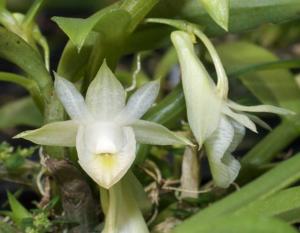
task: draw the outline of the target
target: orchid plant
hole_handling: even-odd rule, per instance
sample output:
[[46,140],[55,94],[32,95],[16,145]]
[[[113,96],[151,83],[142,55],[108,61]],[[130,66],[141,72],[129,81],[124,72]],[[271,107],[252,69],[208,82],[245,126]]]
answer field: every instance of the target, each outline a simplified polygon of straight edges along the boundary
[[[299,136],[300,91],[294,75],[299,67],[299,59],[280,60],[277,55],[292,58],[297,52],[296,35],[300,36],[298,24],[300,0],[231,1],[227,0],[168,0],[72,1],[70,7],[65,0],[60,5],[79,9],[78,14],[85,15],[84,10],[96,12],[85,18],[53,16],[50,30],[44,27],[43,9],[56,9],[56,1],[35,0],[26,13],[14,7],[12,1],[0,0],[0,58],[9,61],[0,76],[0,80],[16,84],[26,89],[29,95],[0,107],[0,129],[15,128],[4,131],[15,139],[14,143],[34,144],[29,148],[15,148],[4,141],[0,146],[0,179],[18,184],[23,188],[16,192],[12,187],[7,194],[7,202],[0,201],[5,211],[0,210],[0,232],[51,233],[58,232],[83,233],[226,233],[253,232],[296,233],[293,223],[299,223],[300,190],[297,184],[300,178],[298,146],[291,143]],[[69,39],[60,56],[56,54],[64,40],[56,31],[53,37],[53,21]],[[17,199],[26,192],[34,193],[33,209],[28,209],[28,204]],[[267,130],[258,135],[256,124]],[[285,40],[289,49],[279,47]]]

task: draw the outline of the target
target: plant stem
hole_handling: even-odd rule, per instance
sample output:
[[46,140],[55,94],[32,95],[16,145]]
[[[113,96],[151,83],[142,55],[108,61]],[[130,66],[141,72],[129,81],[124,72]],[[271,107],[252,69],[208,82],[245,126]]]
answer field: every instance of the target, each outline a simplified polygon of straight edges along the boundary
[[92,195],[92,192],[83,175],[76,167],[69,162],[65,160],[47,159],[45,163],[49,171],[53,176],[59,186],[64,210],[66,214],[67,219],[77,224],[79,224],[70,230],[73,233],[92,232],[93,228],[97,225],[97,205]]

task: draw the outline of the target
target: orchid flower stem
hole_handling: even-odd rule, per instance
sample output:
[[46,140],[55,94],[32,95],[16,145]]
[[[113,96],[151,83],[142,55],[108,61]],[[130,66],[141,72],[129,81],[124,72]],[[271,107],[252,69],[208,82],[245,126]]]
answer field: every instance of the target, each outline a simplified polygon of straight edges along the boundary
[[225,71],[219,56],[218,55],[216,50],[211,42],[205,34],[200,30],[198,26],[188,22],[187,21],[179,20],[149,18],[144,21],[147,23],[157,23],[169,25],[181,30],[185,31],[189,33],[193,36],[195,35],[201,40],[208,50],[213,60],[216,70],[217,75],[218,77],[217,88],[221,97],[226,100],[228,93],[228,79]]
[[129,85],[128,89],[127,87],[126,90],[124,91],[129,92],[135,89],[136,88],[137,80],[137,76],[141,70],[141,54],[139,54],[141,53],[137,54],[136,59],[136,68],[133,73],[132,79],[132,83],[130,87]]
[[204,44],[208,50],[213,60],[215,66],[218,79],[217,87],[220,92],[220,94],[222,97],[223,98],[227,98],[228,92],[228,79],[225,71],[219,56],[217,53],[217,52],[213,45],[206,35],[199,29],[197,27],[193,27],[192,31]]

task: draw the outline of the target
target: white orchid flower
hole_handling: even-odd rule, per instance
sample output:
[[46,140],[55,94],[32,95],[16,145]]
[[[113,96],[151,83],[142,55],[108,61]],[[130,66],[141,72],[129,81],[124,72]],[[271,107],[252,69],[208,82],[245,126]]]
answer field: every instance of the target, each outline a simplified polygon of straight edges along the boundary
[[143,143],[160,145],[183,144],[192,144],[186,139],[177,135],[161,125],[149,121],[139,120],[151,106],[157,97],[159,90],[159,83],[156,81],[149,82],[136,91],[129,99],[125,106],[126,94],[124,88],[104,62],[96,76],[88,88],[85,100],[72,83],[60,77],[56,73],[55,86],[56,92],[71,120],[51,123],[44,126],[36,130],[28,131],[22,133],[16,136],[16,138],[24,138],[37,144],[55,146],[62,146],[71,147],[76,146],[79,164],[92,179],[101,186],[108,189],[122,178],[134,161],[136,154],[136,142]]
[[228,80],[221,62],[213,46],[206,36],[200,32],[196,34],[205,44],[212,58],[216,68],[218,79],[216,85],[197,56],[193,44],[193,37],[186,32],[180,31],[176,31],[171,34],[171,38],[177,52],[181,68],[182,76],[182,82],[187,108],[188,120],[192,131],[200,147],[204,144],[207,154],[213,178],[215,185],[225,188],[229,186],[236,178],[240,169],[240,164],[231,154],[243,138],[245,131],[245,127],[252,131],[257,132],[254,122],[260,123],[260,119],[253,117],[253,121],[244,112],[267,112],[281,114],[289,114],[292,112],[285,109],[268,105],[250,106],[246,106],[240,105],[228,99]]

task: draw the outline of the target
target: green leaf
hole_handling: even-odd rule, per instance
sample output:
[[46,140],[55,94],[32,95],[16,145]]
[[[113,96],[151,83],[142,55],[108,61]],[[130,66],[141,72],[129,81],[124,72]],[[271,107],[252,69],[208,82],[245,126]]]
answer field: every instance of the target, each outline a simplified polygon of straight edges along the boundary
[[300,59],[289,59],[287,60],[282,60],[274,61],[263,63],[250,65],[246,67],[241,68],[237,68],[237,70],[231,70],[229,74],[228,72],[228,76],[238,76],[253,72],[264,70],[269,70],[286,69],[299,68],[300,66]]
[[115,39],[119,38],[121,34],[123,34],[126,28],[130,21],[130,15],[124,10],[115,9],[111,7],[97,12],[91,16],[85,19],[76,18],[54,17],[51,19],[56,22],[61,29],[65,32],[76,47],[80,51],[86,40],[88,36],[93,29],[104,34],[105,37],[109,40]]
[[[69,40],[67,44],[65,47],[62,55],[59,62],[57,70],[57,73],[61,76],[67,79],[72,81],[72,82],[77,80],[83,75],[87,65],[87,61],[89,58],[90,53],[92,49],[93,44],[95,43],[94,38],[93,36],[89,36],[86,40],[86,41],[79,53],[75,45],[70,41]],[[73,65],[76,64],[76,66]]]
[[[264,200],[258,200],[243,208],[235,213],[238,215],[250,213],[263,216],[276,216],[280,218],[282,217],[285,221],[292,223],[298,222],[300,219],[300,187],[293,187],[295,188],[290,188],[286,190],[281,191],[274,195]],[[298,214],[294,214],[294,212],[297,213]]]
[[296,233],[297,231],[286,223],[277,219],[273,218],[260,217],[255,215],[243,215],[238,217],[234,216],[225,216],[221,218],[217,218],[210,222],[199,226],[191,225],[187,225],[179,230],[171,231],[177,233],[181,232],[190,233],[240,233],[254,233],[252,232],[259,233]]
[[34,20],[35,18],[42,6],[45,1],[46,0],[35,0],[35,1],[31,6],[27,13],[26,14],[24,19],[23,24],[25,27],[30,26],[34,23]]
[[[230,8],[229,31],[236,33],[250,30],[267,23],[271,23],[278,24],[286,21],[290,21],[299,18],[300,1],[296,0],[268,0],[252,1],[230,0]],[[210,36],[222,35],[226,32],[212,20],[198,2],[199,0],[165,0],[159,2],[155,8],[150,12],[151,17],[166,18],[181,18],[205,27],[205,33]],[[165,44],[170,33],[169,27],[159,25],[148,27],[148,25],[134,32],[127,42],[130,47],[128,47],[128,52],[153,48],[156,48]]]
[[[300,154],[298,154],[286,161],[282,162],[274,168],[249,184],[245,186],[240,190],[228,196],[206,208],[185,221],[177,227],[175,232],[188,232],[185,230],[191,227],[189,226],[193,226],[194,231],[190,232],[197,232],[201,225],[214,220],[214,218],[222,216],[233,213],[237,211],[243,207],[257,200],[262,200],[267,198],[276,193],[280,190],[290,185],[300,179],[300,172],[299,168],[300,164]],[[212,224],[216,223],[210,222]]]
[[[183,93],[181,85],[175,89],[166,97],[161,101],[156,106],[152,108],[144,115],[143,119],[161,124],[169,128],[175,127],[178,123],[178,119],[184,114],[185,106],[185,102]],[[149,149],[149,145],[139,145],[136,159],[135,163],[140,163],[144,161],[148,155]]]
[[178,60],[177,59],[176,50],[172,47],[171,47],[162,58],[160,62],[157,66],[155,70],[154,77],[154,79],[158,79],[163,80],[171,70],[173,66],[177,64]]
[[13,220],[16,224],[16,225],[21,226],[22,220],[26,219],[27,218],[31,218],[32,216],[30,212],[25,208],[23,206],[9,191],[7,194],[8,195],[8,199],[10,207],[12,211],[12,215],[11,216]]
[[[290,110],[300,113],[300,106],[299,102],[300,98],[300,91],[291,73],[284,69],[280,69],[273,70],[260,70],[245,74],[239,77],[243,83],[261,102],[275,105],[279,105]],[[227,70],[235,70],[245,68],[257,64],[269,62],[274,62],[278,61],[278,58],[270,52],[263,48],[247,42],[233,42],[235,43],[230,43],[219,46],[217,49],[224,65]]]
[[126,10],[131,15],[131,19],[132,19],[129,26],[129,31],[132,32],[136,27],[149,12],[159,1],[160,0],[142,0],[138,1],[134,0],[124,0],[121,5],[120,8]]
[[50,95],[52,82],[52,79],[47,70],[40,55],[28,44],[22,39],[15,34],[3,28],[0,28],[0,57],[5,59],[15,64],[27,73],[29,78],[35,80],[44,95]]
[[[242,169],[241,178],[242,180],[244,175],[250,176],[255,175],[253,169],[257,168],[261,165],[272,161],[273,158],[277,156],[279,152],[285,148],[296,139],[298,138],[300,132],[299,131],[298,121],[299,117],[295,116],[289,120],[285,120],[281,123],[275,128],[265,137],[248,152],[242,159],[242,167],[246,168],[244,172]],[[247,171],[248,167],[251,170]]]
[[[300,2],[297,0],[268,0],[252,1],[230,0],[230,6],[229,31],[234,32],[240,32],[258,27],[260,25],[268,23],[278,23],[299,18]],[[180,12],[173,13],[182,16],[180,17],[191,21],[198,24],[206,26],[206,32],[210,34],[223,34],[224,30],[215,25],[215,23],[207,16],[203,10],[199,5],[198,0],[192,0],[190,1],[186,1],[183,6],[179,9],[175,9]],[[168,4],[171,0],[164,2],[164,4]]]
[[229,0],[198,0],[202,5],[208,13],[214,20],[217,24],[223,28],[223,29],[228,30],[229,12]]
[[19,125],[25,125],[35,127],[42,125],[43,121],[41,113],[38,110],[30,97],[25,97],[6,104],[0,107],[0,117],[1,115],[0,124],[0,129],[5,129],[15,127]]

